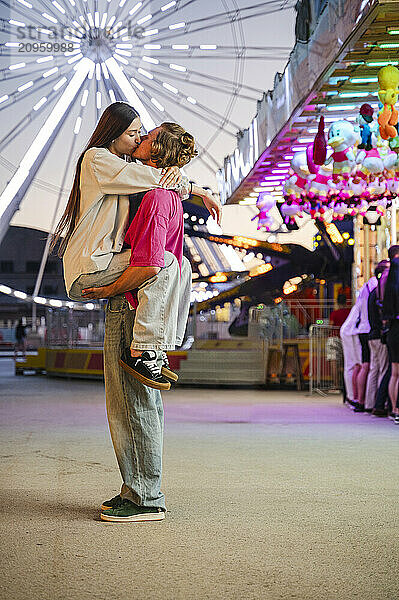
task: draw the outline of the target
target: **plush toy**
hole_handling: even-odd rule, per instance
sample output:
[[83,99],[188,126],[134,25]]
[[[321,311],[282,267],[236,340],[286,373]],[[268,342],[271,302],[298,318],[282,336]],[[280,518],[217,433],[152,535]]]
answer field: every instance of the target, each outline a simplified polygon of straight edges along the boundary
[[398,122],[398,112],[394,106],[398,99],[399,71],[394,65],[388,65],[379,70],[378,77],[379,85],[380,89],[378,95],[383,107],[379,114],[378,121],[380,128],[380,134],[383,139],[395,138],[398,135],[395,126]]
[[373,132],[374,134],[378,128],[378,124],[373,121],[373,108],[369,104],[365,103],[360,108],[359,113],[357,117],[357,122],[359,126],[361,138],[361,142],[358,146],[359,149],[363,149],[367,151],[372,149],[373,146],[372,141]]
[[315,197],[319,198],[323,202],[325,202],[331,191],[336,188],[336,186],[332,179],[333,174],[331,165],[323,165],[319,167],[316,177],[311,181],[308,197],[312,199]]
[[282,214],[284,218],[284,223],[294,223],[295,221],[294,217],[297,216],[302,217],[302,210],[298,203],[294,201],[290,203],[289,201],[282,204],[280,208]]
[[338,181],[340,175],[348,179],[356,163],[353,149],[353,145],[359,141],[359,135],[355,130],[353,125],[349,121],[341,120],[332,124],[329,131],[328,145],[333,149],[333,153],[326,163],[333,161],[333,180]]
[[352,193],[354,197],[359,198],[361,197],[363,192],[364,192],[365,187],[365,183],[363,179],[357,176],[356,176],[349,179],[348,186]]
[[257,229],[259,230],[263,228],[269,231],[273,227],[274,223],[274,218],[268,213],[276,204],[276,198],[270,194],[265,192],[261,192],[258,197],[256,204],[259,211],[259,213],[252,218],[252,221],[258,218],[258,222]]
[[372,148],[369,150],[361,150],[357,153],[356,158],[356,163],[360,165],[357,171],[357,175],[365,180],[372,174],[379,174],[383,172],[384,168],[384,163],[377,148]]
[[291,161],[291,167],[294,172],[294,174],[287,179],[284,188],[285,195],[290,197],[292,201],[300,198],[307,193],[310,181],[314,176],[310,174],[307,164],[307,157],[305,152],[296,152]]
[[[311,158],[315,165],[319,165],[320,166],[324,164],[327,156],[327,145],[324,132],[325,124],[323,115],[322,117],[321,115],[318,126],[318,131],[315,137],[314,142],[312,145],[312,154]],[[308,161],[309,170],[310,169],[309,160]],[[312,173],[312,170],[309,171]]]

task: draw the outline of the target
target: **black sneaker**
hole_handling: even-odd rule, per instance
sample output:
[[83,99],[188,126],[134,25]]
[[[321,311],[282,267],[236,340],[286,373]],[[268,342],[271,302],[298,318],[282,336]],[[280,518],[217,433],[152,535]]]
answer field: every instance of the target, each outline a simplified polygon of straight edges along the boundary
[[163,376],[172,381],[175,382],[178,380],[178,375],[170,369],[170,366],[167,354],[166,352],[162,352],[162,366],[161,371]]
[[138,357],[133,358],[130,353],[130,349],[126,349],[119,362],[123,369],[142,383],[152,388],[160,390],[170,390],[170,383],[166,378],[162,376],[161,371],[157,363],[157,355],[155,351],[151,350],[146,350]]
[[354,405],[354,412],[358,413],[363,412],[365,412],[365,408],[363,404],[357,403],[355,407]]
[[113,522],[129,522],[152,521],[157,521],[165,519],[165,511],[158,507],[148,507],[138,506],[132,502],[126,499],[117,507],[111,508],[101,513],[101,520]]
[[119,494],[107,501],[104,501],[102,505],[101,504],[101,509],[102,511],[111,509],[119,507],[122,503],[123,501],[120,495]]

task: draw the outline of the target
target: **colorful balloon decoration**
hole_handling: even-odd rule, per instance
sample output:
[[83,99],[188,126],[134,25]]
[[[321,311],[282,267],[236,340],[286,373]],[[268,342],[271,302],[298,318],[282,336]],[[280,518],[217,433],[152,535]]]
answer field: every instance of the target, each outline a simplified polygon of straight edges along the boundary
[[[399,193],[399,151],[398,112],[395,106],[399,93],[399,70],[390,64],[379,71],[379,98],[382,106],[378,116],[378,123],[374,118],[374,109],[368,104],[362,105],[355,123],[342,119],[331,124],[327,141],[324,134],[324,119],[321,117],[314,143],[310,144],[306,150],[294,153],[290,163],[291,171],[283,186],[284,203],[279,207],[285,223],[292,222],[308,213],[313,219],[326,220],[342,220],[347,216],[364,215],[371,208],[382,216],[391,202]],[[253,220],[258,217],[258,229],[270,230],[274,222],[270,215],[270,211],[275,205],[275,199],[271,194],[261,193],[256,204],[260,212]],[[331,148],[327,157],[327,147]]]
[[397,133],[395,126],[398,122],[398,112],[394,105],[398,101],[399,71],[394,65],[389,65],[380,69],[378,76],[379,85],[380,89],[378,93],[379,99],[383,106],[379,114],[378,120],[380,127],[380,134],[383,140],[396,137]]

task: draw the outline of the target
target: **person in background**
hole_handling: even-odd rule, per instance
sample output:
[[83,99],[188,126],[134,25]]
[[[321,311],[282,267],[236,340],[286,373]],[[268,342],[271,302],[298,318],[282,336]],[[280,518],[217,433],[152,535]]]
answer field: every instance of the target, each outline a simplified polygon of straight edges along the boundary
[[360,289],[356,304],[359,310],[359,317],[356,326],[356,330],[359,336],[362,351],[361,354],[361,369],[358,371],[356,383],[358,391],[357,405],[353,408],[355,412],[365,412],[365,401],[367,381],[370,365],[370,350],[368,342],[368,337],[370,330],[370,324],[368,318],[368,299],[370,294],[377,286],[377,279],[374,275]]
[[26,356],[26,328],[23,324],[22,318],[20,319],[15,329],[15,335],[16,341],[14,353],[16,358],[19,350],[21,351],[24,359]]
[[347,318],[349,314],[351,309],[346,306],[347,302],[346,294],[340,293],[337,298],[337,302],[338,308],[330,313],[330,324],[337,327],[341,327]]
[[347,299],[345,294],[339,293],[337,299],[338,308],[332,311],[329,320],[331,326],[338,328],[331,331],[332,335],[327,339],[326,350],[326,357],[331,363],[331,375],[337,389],[343,389],[344,393],[344,402],[346,399],[346,395],[345,380],[343,374],[343,351],[342,342],[339,336],[339,328],[343,325],[350,312],[350,308],[346,306]]
[[390,261],[390,267],[385,287],[382,312],[383,320],[383,324],[389,328],[387,336],[387,345],[391,360],[391,375],[388,390],[390,399],[392,406],[392,417],[395,423],[399,425],[399,411],[397,405],[397,401],[399,389],[399,245],[395,245],[390,247],[388,254]]
[[383,293],[381,282],[383,274],[389,270],[389,260],[383,260],[377,266],[375,270],[375,275],[377,279],[377,286],[370,294],[368,300],[368,317],[370,325],[370,329],[368,342],[370,351],[370,367],[368,375],[365,399],[365,410],[373,411],[376,401],[376,395],[385,374],[389,366],[388,351],[386,345],[381,342],[382,322],[381,316]]
[[352,405],[357,405],[358,398],[357,385],[357,376],[361,363],[361,347],[358,335],[356,329],[356,324],[359,318],[359,308],[356,303],[352,308],[347,318],[341,327],[339,334],[342,342],[344,358],[344,377],[347,402]]

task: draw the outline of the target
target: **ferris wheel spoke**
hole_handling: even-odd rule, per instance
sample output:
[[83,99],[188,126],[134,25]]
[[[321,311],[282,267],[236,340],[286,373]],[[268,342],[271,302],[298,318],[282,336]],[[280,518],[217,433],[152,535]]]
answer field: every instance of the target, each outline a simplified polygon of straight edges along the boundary
[[[17,68],[9,68],[14,65],[0,69],[0,80],[5,81],[9,81],[21,77],[21,75],[25,76],[28,68],[29,70],[29,76],[44,72],[56,66],[59,68],[65,64],[65,58],[62,56],[57,56],[56,58],[52,57],[50,62],[44,61],[45,56],[41,62],[41,63],[37,63],[39,59],[32,60],[26,63],[15,63],[18,65],[24,65],[22,66],[17,66]],[[29,68],[37,65],[43,63],[46,63],[36,69],[29,69]]]
[[18,123],[0,139],[0,152],[9,142],[11,136],[16,137],[23,132],[27,124],[29,124],[37,119],[39,115],[59,97],[59,89],[68,82],[68,77],[64,76],[59,82],[63,85],[55,85],[50,93],[43,97],[33,105],[32,110],[22,117]]
[[[186,66],[173,63],[169,64],[156,59],[158,61],[156,66],[165,69],[164,71],[159,71],[155,68],[151,67],[151,73],[156,73],[165,75],[167,73],[169,77],[180,78],[180,80],[185,80],[194,83],[193,76],[199,79],[211,80],[219,85],[223,84],[227,90],[234,90],[238,87],[231,80],[222,78],[218,76],[203,73],[199,71],[186,67]],[[248,91],[253,92],[257,95],[257,98],[263,94],[263,90],[243,84],[240,84],[240,88]],[[139,64],[139,59],[137,59],[135,64]]]
[[126,98],[130,104],[136,108],[140,114],[142,123],[147,131],[153,129],[155,124],[147,109],[144,105],[132,86],[131,82],[127,78],[115,59],[111,57],[104,62],[112,78],[115,85]]
[[164,59],[173,60],[177,58],[206,60],[211,59],[235,59],[242,56],[248,59],[253,59],[262,60],[271,58],[284,59],[288,57],[289,49],[287,48],[272,47],[268,46],[262,47],[249,47],[239,48],[232,46],[218,46],[215,44],[193,45],[185,44],[176,44],[160,47],[157,52],[157,57]]
[[[193,20],[187,23],[184,22],[184,28],[183,26],[176,30],[170,31],[169,27],[158,29],[156,40],[158,42],[206,30],[207,32],[211,29],[230,24],[233,20],[239,22],[253,18],[263,16],[291,8],[294,4],[281,8],[281,0],[273,0],[270,2],[265,2],[249,7],[208,16]],[[261,7],[269,6],[269,10],[260,10]]]
[[[33,4],[30,9],[25,8],[17,4],[13,4],[13,12],[17,14],[22,16],[26,20],[27,20],[31,23],[33,18],[36,21],[38,26],[41,27],[43,24],[43,19],[42,14]],[[9,1],[5,0],[0,0],[0,4],[8,8],[10,7]],[[14,33],[14,31],[11,27],[9,30],[10,33]],[[26,23],[23,21],[23,27],[26,27]],[[32,12],[35,17],[32,17]],[[29,13],[26,11],[29,10]]]
[[[219,164],[215,158],[196,141],[196,145],[200,151],[200,154],[194,160],[199,160],[213,173],[215,172],[215,168],[219,168]],[[155,116],[154,123],[153,127],[158,120],[161,113],[165,117],[166,117],[172,121],[175,121],[175,117],[166,109],[162,111],[156,109],[155,105],[152,105],[151,100],[151,96],[148,92],[144,90],[141,94],[146,97],[148,101],[148,110]],[[213,167],[205,160],[204,156],[213,163]]]
[[[161,88],[156,87],[141,79],[140,81],[145,84],[145,89],[153,90],[156,96],[159,97],[165,98],[170,102],[176,103],[182,108],[192,114],[194,114],[204,121],[208,123],[212,122],[214,125],[219,126],[221,121],[225,124],[233,128],[235,132],[231,132],[225,129],[225,133],[234,138],[236,137],[235,131],[241,128],[237,124],[233,123],[229,120],[224,118],[224,116],[209,108],[197,102],[187,105],[183,100],[183,96],[178,93],[176,94],[171,93],[169,94]],[[150,98],[150,99],[154,105],[154,98]],[[187,101],[187,96],[184,96],[184,100]]]
[[57,197],[45,246],[42,255],[41,261],[34,288],[33,297],[35,297],[39,295],[45,268],[48,259],[53,233],[55,229],[58,212],[63,197],[64,189],[71,163],[74,156],[77,139],[85,107],[81,105],[79,112],[79,114],[76,120],[74,132],[66,161]]
[[[13,106],[18,102],[26,99],[40,90],[47,87],[62,75],[65,75],[70,71],[65,68],[61,69],[51,75],[43,82],[43,76],[27,81],[22,84],[15,90],[7,95]],[[0,111],[9,107],[9,102],[0,102]],[[42,81],[42,85],[34,86]],[[65,82],[68,80],[65,77]]]
[[[202,81],[196,81],[191,78],[189,79],[186,77],[170,72],[167,73],[155,70],[152,70],[152,74],[157,74],[166,79],[178,83],[184,83],[195,86],[200,88],[209,89],[213,90],[214,92],[230,96],[233,94],[242,99],[253,101],[257,101],[262,93],[252,95],[248,95],[243,93],[239,90],[239,85],[234,90],[229,87],[218,84],[217,88],[213,84],[208,84]],[[229,85],[232,84],[228,81]]]
[[74,74],[29,148],[16,171],[0,196],[0,239],[8,227],[9,222],[17,209],[45,156],[55,139],[57,130],[63,122],[91,68],[92,61],[84,57],[77,66]]

